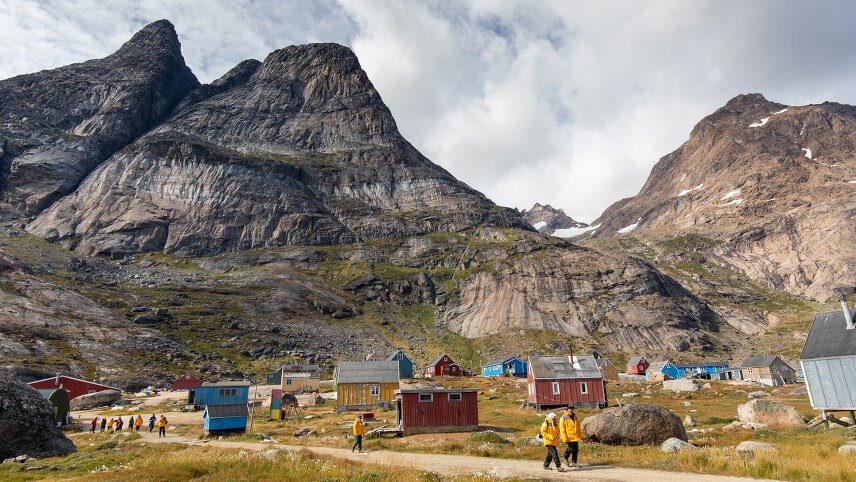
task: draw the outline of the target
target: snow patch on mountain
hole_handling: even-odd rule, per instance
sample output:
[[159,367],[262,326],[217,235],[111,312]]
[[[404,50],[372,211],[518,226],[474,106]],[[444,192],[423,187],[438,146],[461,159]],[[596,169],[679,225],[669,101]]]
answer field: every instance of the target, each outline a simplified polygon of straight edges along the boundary
[[765,117],[767,118],[762,118],[760,122],[750,124],[749,126],[750,128],[759,127],[763,126],[769,121],[770,117]]
[[780,114],[781,114],[787,111],[788,109],[789,108],[785,108],[773,113],[773,115]]
[[541,221],[534,223],[532,226],[537,230],[539,230],[544,227],[548,224],[546,221]]
[[812,150],[809,148],[803,148],[800,150],[805,151],[805,157],[809,159],[812,159]]
[[735,196],[741,193],[741,189],[736,189],[738,190],[731,191],[725,194],[720,200],[723,201],[727,199]]
[[724,207],[732,205],[739,205],[743,203],[743,199],[737,199],[733,200],[728,202],[729,203],[721,204],[720,207]]
[[631,232],[637,228],[641,220],[641,216],[637,221],[637,222],[620,229],[618,231],[619,234],[626,234]]
[[703,189],[704,185],[703,182],[695,187],[690,189],[680,191],[678,194],[678,198],[686,195],[692,192],[697,191]]
[[554,231],[553,236],[563,238],[570,238],[578,236],[590,232],[593,234],[595,230],[601,226],[599,223],[598,225],[583,227],[568,228],[558,229]]

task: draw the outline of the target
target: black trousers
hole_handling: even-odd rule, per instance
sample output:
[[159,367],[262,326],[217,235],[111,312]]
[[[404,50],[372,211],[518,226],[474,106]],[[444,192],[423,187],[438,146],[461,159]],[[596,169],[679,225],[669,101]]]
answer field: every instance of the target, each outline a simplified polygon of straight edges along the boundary
[[355,435],[355,441],[352,447],[352,453],[355,449],[359,449],[359,451],[362,451],[362,435]]
[[165,426],[163,427],[159,427],[159,437],[163,436],[164,438],[166,434],[165,433],[166,428]]
[[544,462],[544,468],[549,467],[551,460],[553,460],[557,468],[561,467],[556,445],[546,445],[547,453]]
[[563,459],[568,460],[569,455],[572,456],[571,463],[577,463],[579,448],[579,442],[567,442],[567,447],[564,453]]

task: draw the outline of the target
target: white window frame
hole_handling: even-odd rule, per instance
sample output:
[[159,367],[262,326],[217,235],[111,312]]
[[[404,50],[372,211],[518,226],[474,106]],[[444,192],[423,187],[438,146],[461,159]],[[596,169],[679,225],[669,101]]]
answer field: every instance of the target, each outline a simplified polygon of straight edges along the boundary
[[535,385],[531,383],[528,385],[529,396],[530,395],[534,396],[535,394]]
[[448,401],[451,402],[461,402],[462,400],[462,393],[448,393]]
[[580,390],[581,394],[585,395],[588,394],[587,382],[580,382]]
[[553,395],[560,395],[560,383],[558,382],[552,382],[552,391]]
[[419,402],[422,403],[429,403],[433,402],[433,394],[431,393],[419,393]]
[[370,396],[380,396],[380,386],[375,384],[371,384],[373,385],[370,385]]
[[286,380],[286,384],[287,386],[292,385],[292,379],[288,378]]

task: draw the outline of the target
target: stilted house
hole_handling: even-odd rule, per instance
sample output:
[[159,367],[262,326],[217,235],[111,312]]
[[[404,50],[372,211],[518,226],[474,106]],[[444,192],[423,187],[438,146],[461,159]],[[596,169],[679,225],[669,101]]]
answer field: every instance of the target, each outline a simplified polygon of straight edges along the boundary
[[205,382],[199,387],[193,388],[188,391],[188,396],[187,403],[201,407],[209,405],[222,405],[247,404],[249,396],[249,389],[251,385],[249,381],[225,381],[223,382]]
[[495,359],[482,366],[481,376],[509,376],[524,377],[528,375],[527,362],[515,356],[506,356],[506,357]]
[[395,391],[399,389],[399,363],[391,361],[382,361],[378,362],[341,362],[335,370],[334,381],[337,398],[337,411],[365,410],[378,406],[391,407],[396,399]]
[[206,435],[227,433],[232,432],[245,432],[247,427],[247,420],[249,415],[249,411],[247,403],[241,403],[237,404],[207,405],[203,414],[204,426],[204,431]]
[[645,373],[646,381],[661,382],[667,380],[673,380],[680,377],[680,370],[669,360],[660,360],[651,362]]
[[107,390],[117,390],[121,392],[120,388],[110,386],[99,383],[61,375],[58,372],[55,377],[30,382],[27,384],[36,389],[52,389],[63,388],[67,393],[70,401],[79,396]]
[[413,361],[400,349],[398,349],[386,358],[387,361],[396,361],[399,365],[399,375],[400,379],[406,379],[413,378]]
[[796,374],[792,367],[777,356],[766,356],[762,357],[751,357],[746,359],[741,367],[741,375],[743,380],[748,381],[752,381],[767,386],[777,386],[796,383]]
[[37,391],[50,402],[53,407],[55,416],[55,421],[58,426],[66,425],[70,423],[70,402],[67,391],[62,388],[48,388],[46,389],[38,389]]
[[627,363],[626,369],[626,373],[631,374],[641,375],[645,375],[646,372],[650,364],[643,356],[634,356],[629,359]]
[[203,382],[197,377],[189,373],[176,379],[172,384],[172,390],[185,390],[201,386]]
[[590,408],[607,406],[607,401],[605,383],[597,367],[596,361],[592,355],[566,356],[541,356],[533,355],[528,357],[529,373],[527,380],[528,394],[528,403],[539,408],[561,406],[573,403],[579,407],[586,407]]
[[424,372],[426,377],[443,376],[463,376],[463,372],[460,366],[451,359],[447,354],[440,352],[426,367]]
[[617,368],[606,358],[601,356],[596,352],[592,353],[592,355],[595,359],[601,376],[604,380],[615,381],[619,381],[619,373]]
[[822,411],[825,419],[827,411],[856,411],[856,325],[854,321],[856,310],[851,310],[846,301],[842,301],[842,307],[840,311],[817,315],[813,321],[800,356],[800,361],[804,374],[809,397],[812,407]]
[[447,389],[439,388],[421,389],[407,389],[396,390],[396,423],[405,435],[424,433],[470,432],[478,430],[478,405],[477,398],[478,390],[474,388],[466,389]]

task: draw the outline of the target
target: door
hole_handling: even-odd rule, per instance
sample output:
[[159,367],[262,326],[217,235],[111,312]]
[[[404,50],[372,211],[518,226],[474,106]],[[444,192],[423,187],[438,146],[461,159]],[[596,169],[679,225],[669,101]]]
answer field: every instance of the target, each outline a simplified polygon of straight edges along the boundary
[[397,398],[395,402],[396,418],[396,424],[401,430],[402,426],[402,400],[401,398]]

